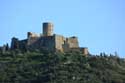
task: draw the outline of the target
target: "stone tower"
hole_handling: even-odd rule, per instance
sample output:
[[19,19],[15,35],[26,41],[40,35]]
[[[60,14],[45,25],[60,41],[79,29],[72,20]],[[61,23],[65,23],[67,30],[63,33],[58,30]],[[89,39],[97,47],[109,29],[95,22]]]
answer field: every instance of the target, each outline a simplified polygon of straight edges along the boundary
[[46,22],[44,23],[43,24],[43,36],[52,36],[53,34],[53,24],[51,23]]

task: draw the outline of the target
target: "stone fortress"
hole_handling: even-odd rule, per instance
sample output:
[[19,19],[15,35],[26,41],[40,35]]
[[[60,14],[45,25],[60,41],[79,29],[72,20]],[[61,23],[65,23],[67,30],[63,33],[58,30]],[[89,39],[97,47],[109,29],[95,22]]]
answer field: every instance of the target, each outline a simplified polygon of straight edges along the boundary
[[22,50],[26,49],[30,50],[37,49],[41,49],[54,52],[60,51],[58,52],[66,52],[75,51],[79,51],[86,55],[88,54],[88,48],[85,47],[84,49],[84,47],[80,48],[79,45],[78,38],[76,36],[70,37],[68,38],[61,35],[55,34],[53,34],[53,24],[48,22],[44,22],[46,23],[43,23],[43,33],[41,34],[37,34],[30,32],[27,33],[27,39],[21,40],[20,40],[17,38],[13,37],[11,43],[11,49],[22,49]]

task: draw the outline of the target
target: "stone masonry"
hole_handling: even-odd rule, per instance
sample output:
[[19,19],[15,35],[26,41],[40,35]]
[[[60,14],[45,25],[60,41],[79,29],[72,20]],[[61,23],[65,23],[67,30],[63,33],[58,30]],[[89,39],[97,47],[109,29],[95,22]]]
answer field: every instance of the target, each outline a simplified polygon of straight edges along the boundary
[[66,52],[70,51],[74,49],[76,49],[83,52],[83,54],[87,54],[86,55],[88,54],[88,49],[86,48],[80,48],[79,45],[78,38],[74,36],[72,37],[70,37],[68,38],[61,35],[55,34],[53,34],[53,24],[48,22],[47,22],[43,23],[43,25],[42,35],[40,34],[38,34],[30,32],[27,33],[27,39],[21,40],[20,40],[17,38],[13,37],[12,40],[11,45],[11,49],[20,49],[25,50],[23,49],[29,50],[40,49],[49,50],[47,51],[52,51],[56,52],[57,51],[62,52]]

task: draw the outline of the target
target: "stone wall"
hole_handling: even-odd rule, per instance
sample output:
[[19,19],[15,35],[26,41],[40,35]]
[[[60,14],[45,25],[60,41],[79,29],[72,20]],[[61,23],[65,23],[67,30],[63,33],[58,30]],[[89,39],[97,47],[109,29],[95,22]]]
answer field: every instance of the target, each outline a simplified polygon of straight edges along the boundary
[[28,40],[28,48],[31,49],[42,49],[47,50],[54,51],[54,45],[55,47],[54,38],[53,36],[45,36],[47,37],[42,37],[36,38],[38,37],[30,38]]
[[67,38],[66,40],[67,44],[68,42],[69,48],[78,48],[79,47],[78,38],[74,36],[74,37]]
[[46,36],[52,36],[53,34],[53,24],[51,23],[46,22],[44,23],[43,24],[43,35]]
[[88,49],[86,48],[79,48],[79,45],[78,38],[74,36],[73,37],[65,38],[64,36],[55,34],[53,36],[53,24],[51,23],[46,22],[44,23],[43,24],[43,34],[39,34],[39,35],[35,33],[29,32],[27,34],[27,39],[23,40],[19,40],[16,38],[12,38],[11,48],[14,49],[18,49],[16,48],[23,49],[44,49],[50,51],[55,51],[53,52],[58,51],[63,52],[74,51],[72,50],[77,51],[82,51],[84,55],[85,54],[88,54]]
[[84,47],[80,48],[80,50],[84,55],[88,55],[89,53],[88,48],[87,47]]
[[41,47],[42,47],[50,51],[54,51],[55,49],[55,41],[54,43],[55,39],[54,41],[54,36],[45,36],[47,37],[43,37],[39,40],[43,42],[40,43]]
[[54,36],[55,40],[55,49],[57,49],[59,51],[63,52],[64,51],[63,48],[64,43],[65,39],[63,36],[55,34]]
[[27,43],[28,46],[35,44],[40,38],[38,37],[29,37]]
[[27,38],[34,37],[39,37],[41,36],[37,34],[32,32],[28,32],[27,34]]
[[19,47],[19,42],[18,38],[13,37],[11,40],[11,49],[18,49]]
[[25,40],[18,41],[19,47],[19,49],[23,50],[27,50],[27,39],[23,39]]

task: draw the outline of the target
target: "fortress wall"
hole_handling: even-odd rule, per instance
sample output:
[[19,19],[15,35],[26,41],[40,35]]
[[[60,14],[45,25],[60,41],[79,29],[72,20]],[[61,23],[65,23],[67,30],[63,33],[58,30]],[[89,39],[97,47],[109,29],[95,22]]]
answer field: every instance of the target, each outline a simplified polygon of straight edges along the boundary
[[68,38],[65,38],[64,42],[63,47],[64,52],[66,52],[70,51],[69,43],[68,42]]
[[26,50],[27,48],[27,39],[19,41],[19,49]]
[[12,38],[11,47],[13,49],[19,48],[23,49],[21,48],[33,49],[31,50],[38,49],[44,49],[46,50],[55,52],[56,51],[64,52],[75,51],[80,51],[84,53],[82,54],[88,54],[88,49],[86,48],[79,48],[79,45],[78,38],[74,36],[73,37],[65,38],[64,36],[55,34],[53,36],[53,24],[48,22],[44,22],[46,23],[43,23],[43,34],[39,34],[39,35],[35,33],[29,32],[27,34],[27,39],[23,40],[21,40],[21,41],[16,38]]
[[79,47],[78,38],[76,37],[69,37],[71,38],[67,38],[66,42],[69,44],[69,48],[78,48]]
[[29,39],[28,37],[27,45],[31,45],[35,43],[37,40],[38,42],[39,37],[30,37]]
[[63,52],[63,46],[65,39],[63,36],[59,35],[54,35],[55,39],[55,49],[57,49],[59,51]]
[[28,46],[29,49],[41,49],[50,51],[54,51],[55,49],[54,50],[55,45],[54,38],[53,36],[47,36],[45,37],[35,38],[31,38],[29,42],[30,44]]
[[41,47],[43,47],[48,50],[50,51],[54,51],[55,49],[54,50],[55,47],[54,36],[45,36],[47,37],[42,37],[41,41],[42,39],[42,42],[40,42]]
[[32,50],[35,49],[33,50],[37,49],[40,49],[40,38],[30,38],[29,40],[28,38],[27,46],[28,44],[28,49]]
[[85,55],[89,54],[88,49],[87,47],[83,47],[79,49],[81,50],[81,52]]
[[18,38],[12,38],[11,47],[11,49],[22,49],[23,50],[27,48],[27,39],[23,40],[18,40]]
[[37,34],[32,32],[28,32],[27,34],[27,38],[35,37],[39,37],[41,36]]
[[18,38],[13,37],[11,40],[11,49],[15,49],[19,48],[19,42]]

